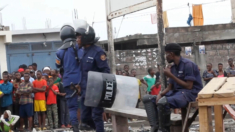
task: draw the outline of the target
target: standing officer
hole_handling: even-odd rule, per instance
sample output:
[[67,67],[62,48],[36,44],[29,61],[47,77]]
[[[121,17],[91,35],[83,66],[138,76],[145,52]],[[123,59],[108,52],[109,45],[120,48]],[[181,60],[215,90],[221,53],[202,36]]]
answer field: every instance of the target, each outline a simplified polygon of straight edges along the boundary
[[198,94],[203,87],[202,84],[199,70],[197,65],[191,61],[180,56],[181,48],[178,44],[173,43],[171,44],[167,44],[165,48],[167,61],[170,63],[174,62],[174,65],[170,68],[172,69],[167,68],[164,70],[164,74],[170,78],[169,80],[169,84],[167,88],[157,96],[155,96],[147,95],[143,97],[143,102],[145,106],[146,111],[151,127],[151,132],[170,132],[170,117],[171,113],[170,108],[183,108],[187,106],[189,102],[195,101],[196,98]]
[[80,130],[89,130],[96,129],[96,132],[104,132],[104,125],[102,117],[102,113],[104,112],[103,108],[95,107],[88,107],[84,105],[86,91],[88,74],[89,71],[93,71],[105,73],[110,73],[110,69],[108,65],[105,52],[99,47],[94,44],[98,41],[98,38],[95,38],[95,33],[94,29],[85,22],[85,24],[80,24],[84,26],[82,27],[78,27],[76,31],[77,41],[77,43],[84,47],[84,54],[81,61],[82,77],[81,84],[80,82],[81,92],[81,119],[82,123],[80,125]]
[[[73,27],[68,25],[66,25],[61,28],[60,35],[63,44],[59,49],[56,54],[56,66],[61,69],[60,71],[62,75],[63,79],[63,85],[66,92],[66,96],[65,97],[67,100],[67,104],[69,109],[70,119],[71,124],[74,132],[79,132],[79,125],[77,116],[78,104],[77,102],[78,94],[76,94],[76,90],[73,86],[79,83],[80,83],[81,78],[80,59],[81,59],[83,54],[83,50],[78,48],[78,46],[76,43],[76,38],[75,31]],[[72,86],[70,85],[73,84]]]

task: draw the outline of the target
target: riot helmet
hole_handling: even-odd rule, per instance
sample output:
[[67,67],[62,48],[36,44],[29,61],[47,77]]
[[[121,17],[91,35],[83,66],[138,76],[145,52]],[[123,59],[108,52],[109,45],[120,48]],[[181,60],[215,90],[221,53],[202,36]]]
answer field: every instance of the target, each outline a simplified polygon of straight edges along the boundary
[[76,39],[75,32],[74,28],[72,26],[68,25],[64,25],[61,29],[60,33],[60,37],[63,42],[68,41],[75,40]]
[[88,44],[92,44],[96,43],[99,39],[97,36],[97,38],[95,37],[96,35],[94,30],[86,21],[82,20],[75,20],[73,21],[76,28],[76,36],[80,35],[81,37],[81,44],[84,45]]

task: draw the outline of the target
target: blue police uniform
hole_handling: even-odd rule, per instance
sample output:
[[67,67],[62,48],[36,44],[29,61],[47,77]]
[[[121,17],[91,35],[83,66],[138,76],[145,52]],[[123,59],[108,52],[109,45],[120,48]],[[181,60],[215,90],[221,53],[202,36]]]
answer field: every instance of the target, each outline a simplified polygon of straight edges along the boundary
[[173,79],[169,79],[169,84],[173,85],[172,86],[172,89],[161,98],[156,105],[156,100],[157,96],[155,96],[147,95],[143,97],[143,102],[145,106],[151,127],[151,132],[154,132],[159,129],[164,132],[169,132],[170,130],[170,117],[171,113],[170,108],[182,108],[187,107],[188,103],[194,101],[195,101],[196,98],[198,94],[203,87],[202,84],[199,70],[197,65],[191,61],[187,59],[181,57],[178,65],[173,65],[171,68],[171,73],[176,77],[186,82],[187,81],[193,81],[193,86],[191,90],[187,89],[176,83]]
[[203,87],[202,84],[199,70],[197,65],[190,60],[181,57],[180,62],[178,65],[173,65],[171,68],[171,72],[173,75],[186,82],[187,81],[194,81],[193,86],[191,90],[187,89],[184,88],[171,79],[169,81],[170,84],[172,84],[173,89],[170,91],[165,95],[167,98],[169,105],[170,103],[170,108],[182,108],[187,106],[189,102],[195,101],[196,98],[198,94]]
[[[75,58],[75,52],[73,48],[74,47],[70,47],[66,49],[61,49],[57,51],[56,56],[56,64],[57,68],[59,68],[63,67],[64,71],[63,78],[63,85],[65,89],[67,102],[67,105],[69,109],[70,119],[71,124],[74,125],[78,125],[77,111],[79,107],[78,104],[77,100],[78,98],[78,94],[76,94],[71,97],[72,93],[74,93],[74,90],[70,89],[70,85],[72,81],[73,84],[79,84],[81,80],[81,64],[77,62],[77,61]],[[78,53],[78,58],[81,59],[83,55],[83,49],[80,48],[79,50],[78,45],[76,45],[77,55]]]
[[81,118],[82,122],[90,126],[94,129],[96,129],[96,132],[104,132],[104,126],[102,117],[103,109],[104,108],[92,107],[88,107],[84,105],[86,90],[88,74],[89,71],[93,71],[105,73],[110,73],[110,69],[108,65],[105,52],[99,47],[95,45],[91,45],[90,47],[84,49],[84,54],[81,61],[82,77],[81,83],[80,84],[82,91],[81,90],[82,95],[81,102],[81,114],[82,112]]

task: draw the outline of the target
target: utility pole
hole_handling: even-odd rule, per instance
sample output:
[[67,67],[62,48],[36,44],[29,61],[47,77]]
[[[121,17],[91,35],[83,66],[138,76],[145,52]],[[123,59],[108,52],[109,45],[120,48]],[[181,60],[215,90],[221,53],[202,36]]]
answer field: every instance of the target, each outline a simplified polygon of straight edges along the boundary
[[161,91],[163,91],[166,87],[166,80],[163,70],[164,72],[165,64],[166,66],[165,61],[165,52],[164,48],[165,42],[165,38],[163,18],[163,9],[161,8],[163,8],[162,4],[163,6],[162,0],[156,0],[157,2],[156,9],[157,7],[157,22],[158,34],[157,33],[158,40],[158,48],[160,56],[160,62],[159,67],[160,65],[160,70],[161,86]]
[[[112,20],[110,19],[108,19],[108,17],[106,17],[107,21],[107,26],[108,42],[108,49],[109,63],[111,71],[112,74],[116,74],[116,70],[115,57],[114,42],[113,37],[113,33]],[[110,3],[109,2],[111,1],[107,0],[106,1],[106,16],[108,16],[110,13],[110,5],[109,7]]]

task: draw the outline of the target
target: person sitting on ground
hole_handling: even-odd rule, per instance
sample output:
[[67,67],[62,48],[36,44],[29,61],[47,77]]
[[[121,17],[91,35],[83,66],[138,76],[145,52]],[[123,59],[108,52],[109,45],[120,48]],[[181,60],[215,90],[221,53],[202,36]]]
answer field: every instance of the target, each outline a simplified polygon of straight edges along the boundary
[[29,77],[30,79],[30,74],[26,73],[24,75],[24,82],[21,83],[19,88],[17,89],[16,94],[18,94],[20,97],[19,103],[20,105],[19,113],[20,117],[20,130],[23,130],[23,125],[27,125],[23,123],[26,117],[28,119],[27,124],[28,122],[28,131],[31,131],[32,129],[33,120],[32,118],[34,113],[33,112],[33,100],[31,94],[32,94],[33,86],[31,82],[30,84]]
[[212,65],[213,64],[209,63],[207,65],[207,71],[206,69],[203,73],[203,78],[205,82],[205,86],[209,81],[210,83],[210,79],[211,80],[215,77],[217,77],[216,71],[214,70],[212,70]]
[[155,70],[153,68],[149,68],[148,71],[149,75],[147,75],[144,77],[143,78],[142,80],[141,78],[141,82],[147,86],[147,94],[151,94],[151,91],[153,87],[156,83],[156,81]]
[[[57,85],[54,84],[54,80],[51,76],[51,78],[49,78],[49,85],[46,93],[47,95],[47,103],[46,101],[47,107],[47,115],[49,123],[51,129],[53,129],[53,125],[54,123],[54,128],[57,129],[58,127],[58,115],[57,100],[57,95],[60,95],[59,90],[57,86]],[[54,118],[52,120],[52,113]]]
[[0,127],[1,125],[0,130],[3,132],[10,132],[13,128],[15,124],[19,119],[19,116],[17,115],[11,115],[11,111],[10,110],[6,110],[6,112],[5,110],[2,116],[1,114],[0,123]]

